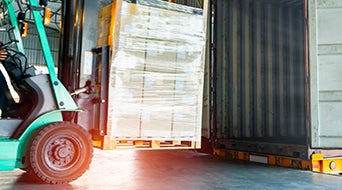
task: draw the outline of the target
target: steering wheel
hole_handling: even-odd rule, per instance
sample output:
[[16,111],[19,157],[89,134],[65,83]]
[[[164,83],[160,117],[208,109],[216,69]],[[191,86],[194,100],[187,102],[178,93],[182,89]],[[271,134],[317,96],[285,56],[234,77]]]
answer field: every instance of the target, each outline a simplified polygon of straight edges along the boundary
[[6,49],[10,46],[18,42],[18,40],[12,40],[4,44],[0,44],[0,50],[5,49]]

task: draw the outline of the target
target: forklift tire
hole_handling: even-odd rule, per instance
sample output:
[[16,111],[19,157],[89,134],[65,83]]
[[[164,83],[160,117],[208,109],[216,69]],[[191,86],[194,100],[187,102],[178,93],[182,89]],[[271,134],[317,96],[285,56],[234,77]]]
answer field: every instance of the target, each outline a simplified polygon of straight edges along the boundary
[[90,136],[84,128],[72,122],[56,122],[48,125],[42,128],[34,138],[32,142],[32,146],[30,147],[28,169],[30,174],[32,174],[39,180],[45,183],[56,184],[62,184],[70,182],[81,176],[89,167],[93,154],[93,148]]

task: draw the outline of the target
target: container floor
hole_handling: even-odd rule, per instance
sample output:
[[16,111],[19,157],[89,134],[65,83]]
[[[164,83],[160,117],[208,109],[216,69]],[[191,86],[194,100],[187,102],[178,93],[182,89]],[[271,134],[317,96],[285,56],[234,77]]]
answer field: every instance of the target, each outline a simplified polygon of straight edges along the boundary
[[260,164],[232,161],[206,154],[185,150],[126,150],[104,151],[95,149],[93,161],[89,170],[81,177],[77,180],[69,184],[63,185],[59,185],[35,184],[31,182],[29,176],[22,171],[18,169],[11,171],[0,171],[0,190],[7,190],[18,189],[23,190],[30,189],[41,190],[45,189],[64,190],[102,190],[125,189],[147,189],[151,190],[158,189],[175,190],[187,189],[185,190],[234,189],[341,189],[342,185],[342,177],[293,169],[269,166]]

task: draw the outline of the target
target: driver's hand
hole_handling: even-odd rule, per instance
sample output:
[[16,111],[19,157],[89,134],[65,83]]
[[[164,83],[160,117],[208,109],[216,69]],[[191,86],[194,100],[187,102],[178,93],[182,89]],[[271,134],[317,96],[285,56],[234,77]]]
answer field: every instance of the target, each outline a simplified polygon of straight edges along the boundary
[[[5,60],[7,57],[7,51],[6,51],[3,49],[1,49],[0,52],[0,61]],[[4,45],[3,44],[2,40],[1,42],[0,40],[0,46]]]
[[5,60],[7,57],[7,52],[4,50],[0,50],[0,61]]

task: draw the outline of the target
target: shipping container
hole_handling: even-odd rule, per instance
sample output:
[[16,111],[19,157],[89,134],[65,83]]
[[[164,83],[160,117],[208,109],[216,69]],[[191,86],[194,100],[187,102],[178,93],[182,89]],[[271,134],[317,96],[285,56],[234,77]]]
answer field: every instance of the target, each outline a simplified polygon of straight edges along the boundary
[[313,153],[321,153],[327,156],[337,156],[342,155],[342,119],[341,115],[342,65],[342,26],[339,21],[342,16],[342,1],[330,0],[218,0],[212,5],[214,11],[213,18],[214,22],[213,33],[213,53],[212,75],[213,79],[212,104],[213,115],[212,120],[213,139],[215,139],[215,146],[219,148],[294,157],[308,160]]

